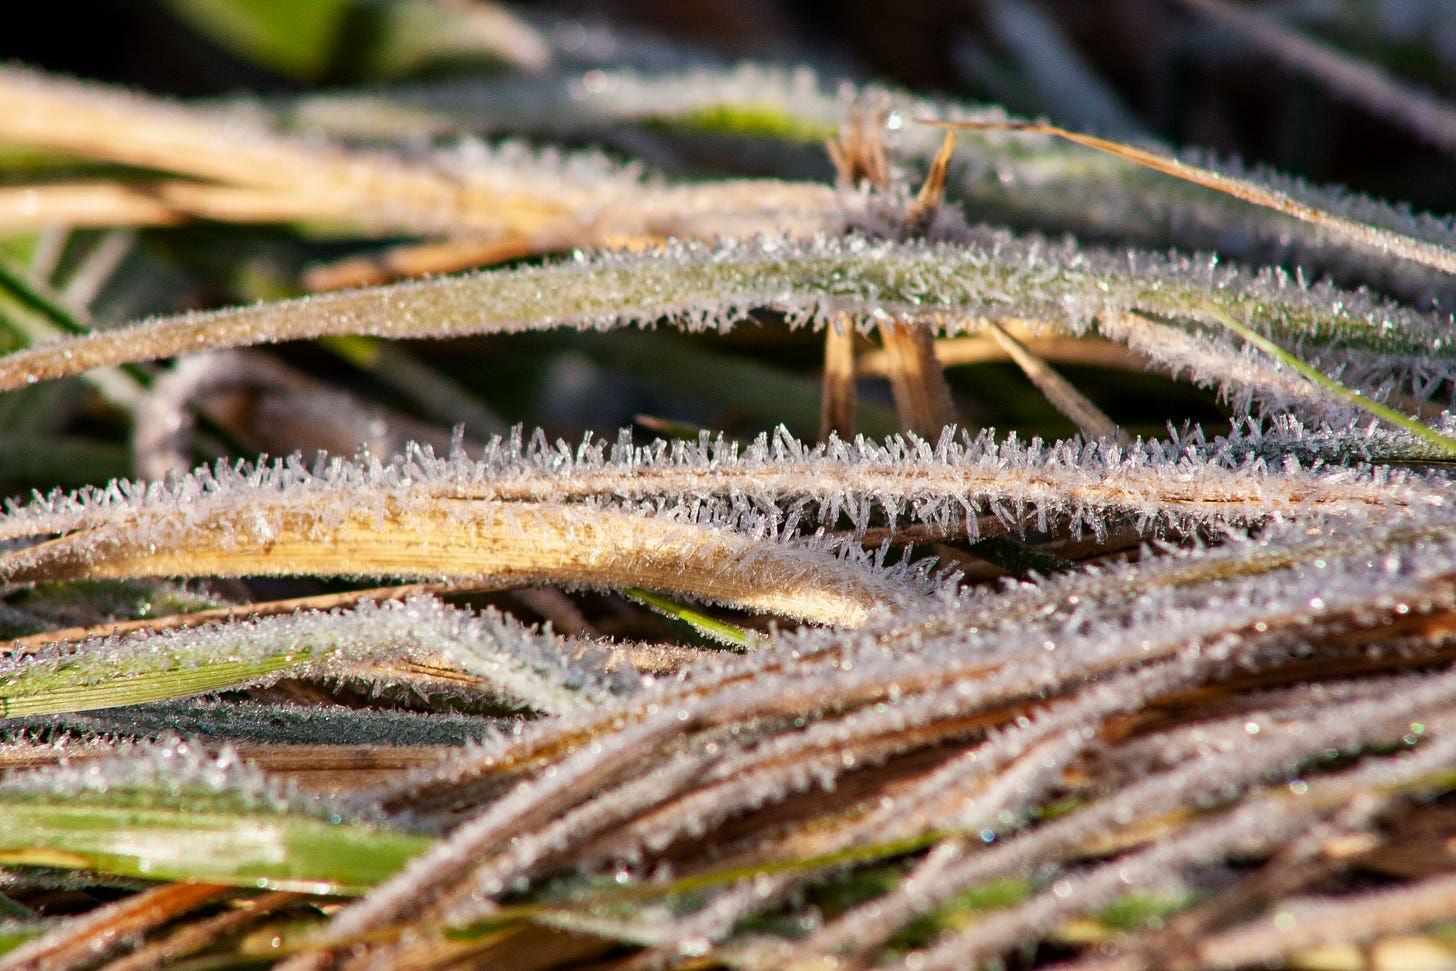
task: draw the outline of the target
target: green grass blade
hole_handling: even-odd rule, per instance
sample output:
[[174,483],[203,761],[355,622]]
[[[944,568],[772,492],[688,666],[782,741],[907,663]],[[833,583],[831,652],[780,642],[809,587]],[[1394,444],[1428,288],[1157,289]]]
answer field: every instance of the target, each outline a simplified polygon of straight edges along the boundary
[[1203,307],[1203,312],[1245,340],[1314,383],[1359,409],[1409,432],[1423,441],[1437,447],[1447,457],[1456,458],[1456,439],[1441,433],[1418,421],[1364,395],[1323,374],[1268,338],[1213,306]]
[[120,800],[1,799],[0,864],[93,869],[111,874],[167,880],[193,880],[331,894],[357,894],[388,877],[432,844],[430,838],[369,825],[331,821],[296,815],[197,811],[182,807],[137,807]]
[[753,635],[745,629],[711,617],[686,606],[639,588],[626,588],[624,593],[665,615],[688,624],[701,634],[709,639],[735,647],[744,648],[751,646],[754,640]]
[[98,665],[80,657],[73,666],[23,668],[10,674],[0,686],[0,718],[85,711],[179,698],[248,684],[288,668],[305,666],[312,656],[311,650],[299,648],[291,654],[244,658],[227,657],[200,659],[174,654],[164,666],[136,665],[97,670]]

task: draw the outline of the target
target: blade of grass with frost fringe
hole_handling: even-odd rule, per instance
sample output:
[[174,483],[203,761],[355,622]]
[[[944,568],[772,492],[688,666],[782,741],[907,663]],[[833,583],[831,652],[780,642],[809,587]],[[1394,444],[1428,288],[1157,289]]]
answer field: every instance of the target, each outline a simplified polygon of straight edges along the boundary
[[1446,449],[1401,432],[1387,430],[1377,421],[1306,427],[1291,416],[1275,416],[1269,427],[1256,420],[1238,423],[1224,439],[1230,455],[1272,462],[1297,461],[1303,466],[1324,465],[1401,464],[1438,466],[1449,464]]
[[[0,557],[0,577],[11,583],[104,578],[295,575],[447,577],[476,584],[568,583],[606,588],[644,585],[663,592],[829,624],[858,625],[874,607],[916,597],[912,587],[887,574],[803,543],[751,537],[720,528],[609,509],[538,503],[453,502],[439,497],[391,495],[392,489],[378,486],[316,494],[304,488],[283,497],[255,495],[252,504],[239,507],[229,499],[192,505],[187,526],[178,529],[168,509],[76,532]],[[319,510],[320,500],[332,503],[332,512]]]
[[0,688],[0,718],[82,711],[192,696],[222,689],[265,686],[285,677],[321,677],[345,675],[354,661],[381,658],[439,659],[454,668],[483,678],[507,698],[545,713],[581,711],[615,691],[630,691],[634,681],[624,673],[611,679],[588,659],[573,661],[574,647],[557,637],[528,629],[492,611],[481,615],[448,607],[429,597],[378,605],[367,603],[351,610],[281,615],[209,626],[138,633],[41,648],[32,653],[0,661],[5,683]]
[[1272,188],[1192,164],[1164,154],[1076,132],[1041,122],[972,122],[921,120],[936,127],[977,131],[1010,131],[1052,135],[1226,194],[1247,202],[1268,208],[1339,233],[1379,252],[1392,254],[1450,274],[1456,274],[1456,250],[1383,229],[1318,208]]
[[[786,519],[817,519],[834,529],[845,516],[857,535],[867,529],[876,515],[925,523],[977,537],[979,509],[989,506],[1009,523],[1043,528],[1055,518],[1095,531],[1105,527],[1108,512],[1158,509],[1168,517],[1188,516],[1188,522],[1245,521],[1262,516],[1342,515],[1440,505],[1442,490],[1398,469],[1361,472],[1271,470],[1250,459],[1262,441],[1277,455],[1287,438],[1280,435],[1259,436],[1250,431],[1233,448],[1228,441],[1148,442],[1126,448],[1099,444],[1026,445],[990,435],[943,435],[935,445],[915,437],[805,445],[782,432],[742,445],[721,438],[636,445],[624,434],[613,443],[585,442],[576,450],[546,444],[544,437],[525,446],[518,438],[488,444],[480,466],[426,462],[414,481],[420,490],[503,501],[681,499],[694,514],[730,523],[777,505]],[[48,515],[42,506],[32,526],[26,509],[15,511],[10,522],[0,520],[0,537],[75,528],[86,520]]]
[[121,798],[109,807],[102,798],[83,802],[8,797],[0,792],[0,809],[7,821],[0,835],[0,864],[90,869],[105,873],[154,879],[200,881],[355,896],[389,877],[434,843],[427,837],[370,826],[340,824],[288,814],[270,815],[232,811],[210,812],[183,804],[173,808],[139,807]]
[[[6,684],[0,691],[0,718],[99,709],[193,695],[233,687],[244,687],[268,682],[270,676],[294,667],[303,669],[312,658],[311,650],[301,647],[289,654],[252,660],[172,658],[172,664],[155,671],[138,670],[139,665],[117,664],[117,658],[109,654],[94,660],[88,657],[75,664],[46,663],[47,658],[16,665],[0,664],[0,671],[8,667]],[[143,659],[150,662],[156,659],[145,655]]]
[[84,609],[99,619],[97,623],[56,629],[51,619],[42,635],[14,636],[5,652],[18,657],[48,646],[59,649],[62,644],[143,632],[156,632],[291,613],[332,611],[357,606],[367,601],[378,603],[446,593],[467,594],[474,591],[457,584],[415,584],[390,586],[271,601],[255,601],[218,607],[216,598],[198,596],[180,585],[153,581],[84,581],[73,583],[41,586],[44,596],[37,597],[33,588],[22,602],[26,609],[38,619],[59,600],[66,604],[66,609]]
[[[1034,318],[1083,334],[1096,318],[1137,310],[1175,318],[1190,316],[1211,303],[1223,312],[1265,325],[1276,338],[1380,374],[1451,377],[1456,348],[1444,319],[1324,286],[1304,288],[1279,275],[1257,277],[1199,262],[1142,254],[1131,257],[1002,236],[987,247],[824,239],[802,244],[776,240],[721,244],[716,248],[680,244],[641,254],[606,254],[544,266],[481,273],[162,319],[55,342],[0,358],[0,390],[92,369],[203,350],[343,334],[415,339],[560,328],[605,329],[669,321],[690,330],[726,329],[762,306],[784,311],[791,323],[822,326],[843,313],[870,320],[883,313],[913,323],[955,330],[980,317]],[[1229,374],[1199,375],[1223,383]]]
[[485,740],[511,728],[517,718],[289,704],[270,704],[203,698],[135,705],[83,713],[29,717],[9,717],[0,727],[0,742],[26,737],[55,737],[60,736],[147,739],[176,733],[185,737],[240,744],[319,744],[349,746],[460,746]]
[[1428,426],[1348,388],[1312,367],[1253,329],[1210,306],[1204,312],[1251,344],[1321,387],[1351,403],[1355,407],[1398,427],[1442,451],[1448,457],[1456,458],[1456,438],[1443,434]]
[[[226,747],[213,756],[171,736],[160,742],[120,747],[102,759],[9,774],[0,785],[0,801],[13,825],[0,837],[3,857],[18,862],[30,853],[38,866],[96,867],[106,872],[165,879],[191,879],[246,885],[268,884],[319,893],[358,893],[396,872],[406,861],[435,843],[431,838],[389,827],[355,807],[314,795],[307,796],[277,783]],[[209,846],[209,853],[197,853],[199,842]]]

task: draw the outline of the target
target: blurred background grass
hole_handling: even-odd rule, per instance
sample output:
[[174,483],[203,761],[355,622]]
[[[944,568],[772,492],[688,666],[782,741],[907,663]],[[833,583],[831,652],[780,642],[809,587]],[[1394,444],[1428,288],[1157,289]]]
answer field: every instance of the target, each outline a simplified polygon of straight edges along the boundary
[[[711,60],[751,59],[810,64],[854,79],[877,79],[966,99],[1003,102],[1011,111],[1047,114],[1060,123],[1125,135],[1131,126],[1176,144],[1198,145],[1434,211],[1456,210],[1452,159],[1409,133],[1285,68],[1232,31],[1213,25],[1171,0],[905,0],[894,5],[862,0],[740,0],[731,4],[669,0],[606,0],[592,3],[516,3],[509,8],[547,35],[601,22],[627,33],[650,35]],[[0,55],[52,69],[187,97],[249,90],[272,92],[477,72],[499,59],[461,35],[431,34],[431,22],[449,24],[449,9],[480,5],[419,0],[59,0],[26,6],[0,33]],[[1279,0],[1245,5],[1403,80],[1446,96],[1456,94],[1456,10],[1448,0]],[[1054,47],[1039,46],[1050,35],[1105,84],[1112,109],[1099,118],[1058,96],[1070,66]]]

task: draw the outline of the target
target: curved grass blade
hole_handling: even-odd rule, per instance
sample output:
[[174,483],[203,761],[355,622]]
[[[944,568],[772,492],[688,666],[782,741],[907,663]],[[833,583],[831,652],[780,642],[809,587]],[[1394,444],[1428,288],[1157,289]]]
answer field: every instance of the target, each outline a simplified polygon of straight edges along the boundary
[[432,838],[387,826],[374,814],[329,798],[304,795],[271,779],[245,762],[228,746],[213,756],[173,737],[162,742],[123,747],[106,758],[12,774],[0,783],[0,811],[8,822],[0,836],[0,860],[29,865],[90,868],[113,874],[298,890],[313,893],[358,893],[395,873],[408,860],[435,844]]
[[1301,201],[1286,193],[1240,178],[1236,178],[1156,152],[1073,131],[1043,122],[1016,122],[944,121],[921,118],[923,124],[955,130],[1025,132],[1055,136],[1202,186],[1337,232],[1382,253],[1392,254],[1450,274],[1456,274],[1456,250],[1347,218]]
[[1355,407],[1402,429],[1440,450],[1449,457],[1456,458],[1456,438],[1440,433],[1427,425],[1352,390],[1310,366],[1262,334],[1213,307],[1207,307],[1203,312],[1248,342],[1321,387],[1347,401]]
[[721,621],[686,606],[656,595],[640,588],[625,588],[624,594],[645,604],[664,615],[686,623],[703,636],[720,643],[739,648],[751,647],[753,636],[741,627]]
[[910,594],[910,588],[863,566],[806,545],[756,539],[720,528],[608,509],[545,503],[460,502],[437,496],[410,503],[379,486],[320,496],[304,491],[237,504],[228,498],[189,512],[189,529],[168,529],[166,508],[126,521],[86,529],[0,557],[0,579],[12,583],[91,578],[302,575],[446,578],[502,586],[560,583],[608,588],[634,586],[828,624],[859,625],[875,606],[897,603]]
[[[1306,287],[1278,274],[1256,276],[1198,261],[1135,252],[1114,254],[999,235],[983,245],[934,245],[855,238],[797,243],[777,238],[716,246],[675,245],[639,254],[601,254],[544,266],[500,270],[160,319],[64,340],[0,357],[0,391],[101,367],[206,350],[343,334],[416,339],[533,331],[569,326],[602,330],[667,321],[690,331],[729,328],[763,306],[784,312],[790,323],[820,326],[847,315],[870,323],[888,318],[954,332],[981,318],[1035,319],[1078,335],[1132,310],[1185,319],[1212,302],[1223,312],[1260,323],[1278,339],[1301,343],[1313,355],[1348,362],[1352,373],[1426,387],[1456,373],[1456,350],[1446,319],[1326,286]],[[1214,358],[1202,380],[1259,386],[1260,378]],[[1280,408],[1292,392],[1270,389],[1267,404]],[[1170,351],[1169,367],[1194,366]],[[1330,396],[1320,391],[1317,404],[1328,407]]]
[[[83,711],[187,697],[222,689],[267,686],[286,676],[298,678],[346,677],[367,661],[394,660],[463,674],[461,688],[474,686],[509,703],[556,714],[586,710],[613,694],[632,691],[636,682],[624,672],[608,677],[587,645],[572,644],[549,633],[530,629],[492,610],[482,614],[450,607],[427,597],[329,612],[306,611],[200,627],[178,628],[46,645],[12,659],[0,658],[0,718]],[[376,670],[370,672],[377,686],[393,678]]]

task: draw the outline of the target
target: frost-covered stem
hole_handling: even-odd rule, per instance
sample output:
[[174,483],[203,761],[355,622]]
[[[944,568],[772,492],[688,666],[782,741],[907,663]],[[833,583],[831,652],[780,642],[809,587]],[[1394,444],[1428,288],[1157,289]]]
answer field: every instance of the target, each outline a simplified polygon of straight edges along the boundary
[[[1450,368],[1449,322],[1325,287],[1305,289],[1283,278],[1255,278],[1200,263],[1179,263],[1146,254],[1080,252],[1007,237],[986,247],[820,239],[806,244],[767,238],[752,244],[724,242],[716,249],[681,244],[639,254],[607,254],[539,267],[502,270],[154,320],[57,342],[0,357],[0,390],[100,367],[220,348],[349,333],[394,338],[433,338],[558,328],[605,329],[666,321],[690,329],[727,329],[761,306],[783,310],[794,323],[822,324],[847,315],[866,320],[887,315],[908,326],[955,330],[971,319],[1031,316],[1073,333],[1087,333],[1095,319],[1113,323],[1128,310],[1185,319],[1209,304],[1316,352],[1322,345],[1365,371],[1423,373]],[[1170,368],[1192,367],[1200,380],[1259,394],[1269,407],[1278,407],[1290,393],[1231,361],[1228,349],[1200,333],[1188,335],[1206,352],[1203,361],[1151,342],[1144,350]],[[1299,381],[1292,394],[1308,396],[1308,386]],[[1328,394],[1313,404],[1328,408]]]
[[221,503],[208,514],[193,513],[192,529],[174,535],[149,519],[84,530],[0,558],[0,577],[10,583],[92,578],[297,575],[378,576],[429,579],[448,577],[475,584],[575,583],[603,587],[638,586],[832,624],[859,625],[875,606],[897,602],[911,591],[870,569],[802,545],[754,538],[720,529],[608,509],[532,503],[432,503],[408,508],[355,495],[364,512],[337,505],[331,515],[306,495],[239,507]]
[[[368,601],[352,609],[329,612],[303,611],[195,627],[177,627],[156,631],[143,628],[129,634],[98,637],[79,644],[50,644],[0,661],[0,714],[8,717],[87,710],[185,697],[219,689],[265,686],[285,677],[345,676],[362,663],[399,660],[436,665],[474,677],[511,699],[543,712],[583,711],[607,698],[614,689],[590,643],[571,643],[490,612],[479,614],[447,606],[427,596],[381,606]],[[624,672],[617,675],[615,689],[631,689],[632,677]],[[380,682],[392,680],[376,669],[370,673]]]
[[[997,528],[1044,527],[1057,520],[1074,530],[1105,531],[1110,513],[1141,521],[1144,528],[1368,515],[1380,510],[1412,517],[1445,505],[1445,491],[1415,476],[1390,468],[1301,470],[1290,463],[1278,471],[1239,455],[1232,442],[1177,447],[1154,441],[1122,449],[1106,444],[1027,445],[986,435],[957,441],[948,431],[935,446],[915,438],[805,446],[784,434],[742,448],[720,441],[650,445],[637,450],[624,437],[608,452],[605,442],[588,442],[577,449],[494,441],[479,462],[459,456],[444,461],[419,448],[386,466],[359,459],[304,471],[298,461],[251,470],[200,470],[171,486],[113,483],[108,489],[45,497],[0,516],[0,540],[91,530],[73,542],[101,542],[106,529],[155,538],[179,512],[201,525],[247,509],[256,511],[244,533],[262,543],[271,539],[269,520],[312,513],[323,524],[357,506],[391,517],[426,510],[428,515],[480,520],[548,507],[568,516],[562,503],[639,508],[644,503],[673,516],[750,532],[787,531],[811,516],[835,530],[846,515],[854,534],[909,541],[957,534],[977,538],[988,514]],[[1274,454],[1289,446],[1272,437],[1249,436],[1245,449],[1265,445]],[[870,525],[879,514],[903,524],[890,533]],[[42,551],[12,554],[8,566]]]
[[832,434],[844,439],[851,439],[856,435],[855,416],[857,393],[855,382],[855,332],[849,320],[842,318],[828,324],[825,329],[825,349],[820,434],[820,440],[827,440]]

